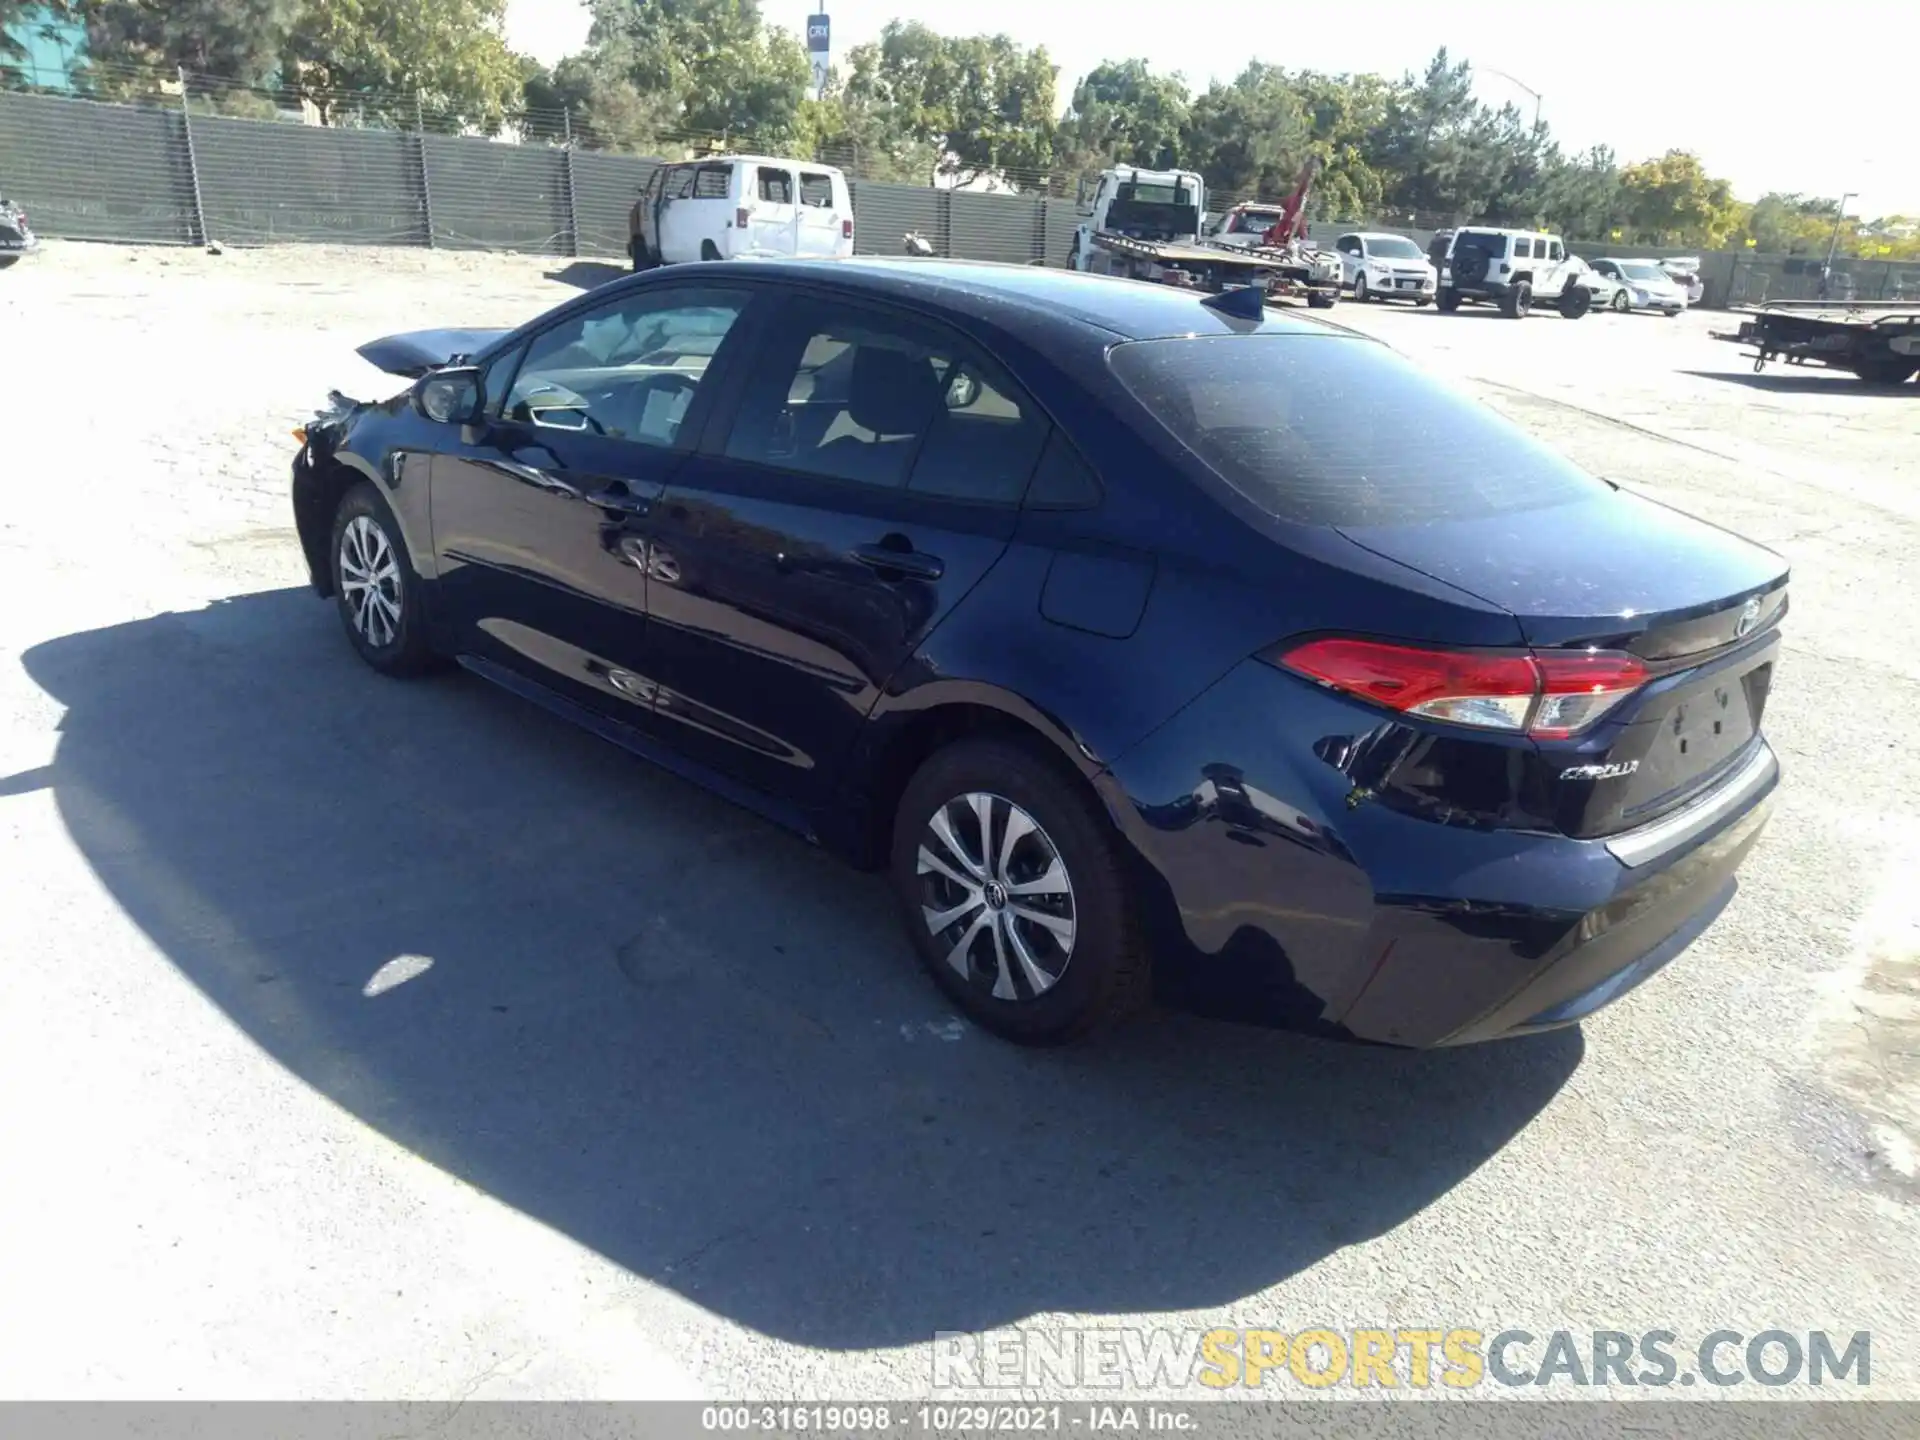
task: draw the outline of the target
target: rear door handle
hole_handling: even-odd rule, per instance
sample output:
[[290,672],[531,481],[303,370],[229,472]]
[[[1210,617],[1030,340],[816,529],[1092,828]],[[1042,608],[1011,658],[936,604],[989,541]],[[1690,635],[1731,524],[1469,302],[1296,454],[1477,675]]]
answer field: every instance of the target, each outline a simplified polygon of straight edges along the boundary
[[856,547],[852,555],[859,562],[877,571],[889,571],[928,581],[938,581],[944,574],[944,561],[938,557],[909,549],[898,549],[882,544],[870,544]]

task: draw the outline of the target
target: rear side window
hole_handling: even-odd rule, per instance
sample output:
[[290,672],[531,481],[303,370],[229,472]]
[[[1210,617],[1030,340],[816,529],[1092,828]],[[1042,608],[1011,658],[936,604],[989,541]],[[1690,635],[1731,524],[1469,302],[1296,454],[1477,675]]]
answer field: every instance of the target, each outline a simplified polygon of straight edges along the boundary
[[791,174],[787,171],[766,167],[758,167],[758,196],[763,201],[784,205],[793,203],[793,182]]
[[1468,518],[1557,505],[1608,493],[1604,485],[1472,400],[1457,394],[1381,345],[1366,341],[1303,335],[1249,335],[1138,341],[1115,346],[1109,364],[1135,400],[1223,480],[1268,513],[1287,522],[1328,526],[1402,524]]
[[957,500],[1017,506],[1046,437],[1046,424],[998,371],[938,330],[902,317],[863,312],[838,303],[798,305],[760,348],[726,447],[727,455],[785,471]]
[[697,172],[692,166],[670,171],[665,186],[665,193],[668,198],[686,198],[692,195]]
[[693,190],[693,198],[704,199],[729,199],[731,173],[730,168],[723,165],[709,165],[700,167],[697,173]]
[[833,208],[833,193],[832,176],[802,172],[800,176],[799,192],[801,205],[817,208]]

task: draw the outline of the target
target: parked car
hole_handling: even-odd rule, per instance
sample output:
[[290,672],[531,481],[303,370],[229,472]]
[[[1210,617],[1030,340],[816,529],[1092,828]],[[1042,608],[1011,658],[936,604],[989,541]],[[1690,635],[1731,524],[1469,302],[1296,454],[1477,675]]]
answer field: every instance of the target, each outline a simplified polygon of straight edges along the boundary
[[630,214],[629,252],[636,270],[663,264],[748,257],[799,258],[843,257],[853,254],[854,212],[847,180],[839,169],[806,161],[754,156],[728,156],[664,166],[653,172]]
[[1589,309],[1626,310],[1625,286],[1621,282],[1602,273],[1581,257],[1574,255],[1568,258],[1568,269],[1577,282],[1590,291],[1592,297]]
[[1787,602],[1788,567],[1772,552],[1586,474],[1374,340],[1297,311],[1053,270],[899,258],[664,269],[599,288],[510,331],[389,336],[361,354],[418,381],[390,401],[336,402],[307,426],[293,465],[293,512],[316,592],[334,598],[348,641],[374,671],[407,676],[445,658],[862,863],[887,868],[916,954],[953,1005],[993,1032],[1024,1042],[1057,1042],[1163,1001],[1343,1037],[1429,1047],[1576,1023],[1664,966],[1711,923],[1765,820],[1778,769],[1761,728]]
[[1593,270],[1617,284],[1618,290],[1610,302],[1614,309],[1624,312],[1632,309],[1659,310],[1670,317],[1677,316],[1688,304],[1686,290],[1654,260],[1602,257],[1591,262]]
[[1580,319],[1592,306],[1595,296],[1588,269],[1569,253],[1559,235],[1473,225],[1451,233],[1440,270],[1437,306],[1442,313],[1454,313],[1463,302],[1476,301],[1496,304],[1509,318],[1524,318],[1537,301],[1552,304],[1566,319]]
[[1704,300],[1705,287],[1701,272],[1701,260],[1697,257],[1668,257],[1659,262],[1660,266],[1683,292],[1688,305],[1698,305]]
[[0,271],[10,267],[24,255],[32,253],[38,246],[38,241],[28,223],[26,211],[0,193]]
[[1350,290],[1356,303],[1376,299],[1406,299],[1421,307],[1431,303],[1436,292],[1438,272],[1414,242],[1406,236],[1388,233],[1356,232],[1339,237],[1334,246],[1343,267],[1342,287]]

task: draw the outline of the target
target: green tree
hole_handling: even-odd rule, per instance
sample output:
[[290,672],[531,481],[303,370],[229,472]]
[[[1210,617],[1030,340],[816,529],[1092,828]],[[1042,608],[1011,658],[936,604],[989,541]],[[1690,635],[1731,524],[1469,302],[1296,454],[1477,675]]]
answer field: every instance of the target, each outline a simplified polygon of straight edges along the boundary
[[1184,149],[1188,168],[1197,169],[1207,181],[1215,210],[1237,198],[1290,192],[1312,148],[1312,127],[1304,105],[1281,68],[1253,61],[1228,85],[1215,84],[1194,101]]
[[493,131],[518,103],[524,86],[521,62],[508,50],[503,33],[505,0],[316,0],[301,13],[284,48],[286,83],[312,99],[329,124],[348,116],[385,123],[411,124],[416,110],[440,124]]
[[1699,245],[1715,249],[1725,244],[1739,226],[1743,215],[1726,181],[1709,176],[1697,155],[1676,148],[1658,158],[1627,167],[1621,174],[1621,210],[1628,238],[1637,243]]
[[1408,75],[1391,88],[1368,150],[1388,177],[1385,198],[1392,211],[1470,219],[1487,197],[1477,187],[1483,178],[1474,163],[1472,129],[1482,109],[1474,99],[1470,66],[1465,62],[1453,62],[1444,48],[1437,52],[1421,79]]
[[1545,221],[1566,236],[1576,239],[1610,240],[1620,218],[1620,171],[1612,150],[1600,145],[1571,160],[1564,159],[1556,149],[1550,157],[1543,178]]
[[1180,75],[1155,75],[1142,58],[1096,66],[1077,86],[1056,140],[1058,157],[1076,169],[1097,170],[1113,164],[1127,164],[1150,168],[1176,168],[1180,163],[1185,132],[1190,120],[1190,96]]
[[809,64],[800,42],[789,32],[764,25],[757,0],[594,0],[588,48],[571,76],[571,90],[589,105],[588,123],[597,132],[624,136],[664,120],[663,130],[678,129],[690,137],[784,149],[794,143],[809,79]]
[[948,37],[919,22],[889,22],[878,41],[856,47],[848,55],[849,72],[840,96],[855,130],[894,136],[919,153],[932,152],[938,176],[964,183],[984,174],[996,174],[1018,183],[1037,184],[1050,168],[1053,156],[1056,71],[1043,47],[1028,51],[1005,35]]
[[181,67],[206,81],[244,87],[269,88],[277,82],[283,48],[306,0],[92,0],[81,8],[87,30],[89,54],[88,87],[105,98],[151,92],[156,78]]

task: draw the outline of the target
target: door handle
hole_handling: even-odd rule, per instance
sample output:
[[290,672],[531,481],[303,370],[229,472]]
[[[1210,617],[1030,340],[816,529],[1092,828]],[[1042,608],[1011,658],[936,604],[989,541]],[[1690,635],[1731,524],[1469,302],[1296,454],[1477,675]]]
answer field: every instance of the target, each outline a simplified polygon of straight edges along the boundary
[[584,498],[590,503],[605,511],[620,515],[643,516],[649,513],[653,502],[653,496],[634,492],[624,482],[616,481],[601,490],[587,494]]
[[855,560],[877,571],[896,573],[927,581],[937,581],[944,575],[944,561],[938,557],[919,552],[910,548],[898,548],[885,544],[870,544],[856,547],[852,553]]

